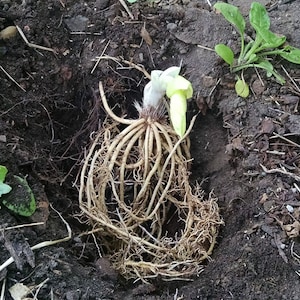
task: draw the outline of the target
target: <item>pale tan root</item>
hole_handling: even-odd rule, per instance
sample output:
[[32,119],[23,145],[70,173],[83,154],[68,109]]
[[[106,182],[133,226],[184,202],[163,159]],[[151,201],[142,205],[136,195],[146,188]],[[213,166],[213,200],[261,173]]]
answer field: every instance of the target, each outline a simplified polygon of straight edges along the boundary
[[[152,115],[141,114],[140,118],[136,120],[128,120],[116,116],[109,107],[103,91],[101,83],[99,87],[103,105],[109,116],[102,129],[95,138],[88,152],[82,168],[79,200],[81,209],[92,221],[95,228],[103,228],[101,236],[103,241],[111,255],[111,260],[116,268],[127,278],[141,278],[142,280],[160,275],[165,279],[184,278],[198,274],[202,269],[201,262],[211,255],[215,242],[219,227],[222,223],[216,201],[212,196],[209,200],[203,201],[203,193],[199,187],[193,191],[189,183],[189,173],[188,169],[190,162],[189,141],[187,137],[193,125],[195,117],[192,121],[184,137],[180,139],[164,118],[156,119],[161,114],[156,112]],[[119,129],[119,123],[127,125],[121,132]]]

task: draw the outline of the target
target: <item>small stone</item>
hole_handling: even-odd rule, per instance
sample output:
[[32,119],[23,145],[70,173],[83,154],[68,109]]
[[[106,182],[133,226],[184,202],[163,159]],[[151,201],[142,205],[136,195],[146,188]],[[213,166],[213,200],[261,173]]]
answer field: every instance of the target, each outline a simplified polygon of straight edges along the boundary
[[108,7],[109,3],[109,0],[96,0],[94,6],[95,9],[98,10],[102,10]]
[[261,80],[257,79],[252,83],[252,86],[251,84],[252,89],[257,96],[262,95],[266,88],[264,85],[263,86]]
[[7,138],[6,135],[0,135],[0,142],[6,143],[7,142]]
[[288,121],[285,126],[286,126],[290,133],[299,133],[300,131],[300,115],[290,115],[288,119]]
[[67,26],[70,31],[77,32],[84,31],[86,28],[89,20],[88,18],[81,15],[77,15],[77,16],[70,18],[64,20]]
[[275,201],[274,200],[271,200],[267,201],[263,203],[263,207],[265,211],[265,212],[269,212],[270,211],[274,208],[275,204]]
[[280,243],[280,247],[283,251],[286,247],[286,245],[282,243],[281,245]]
[[106,278],[110,279],[114,281],[117,280],[118,275],[107,258],[103,258],[103,257],[97,260],[95,264],[98,271],[100,277],[105,279]]
[[294,207],[290,205],[286,205],[286,209],[291,213],[295,212],[294,211]]
[[167,25],[167,29],[170,31],[174,31],[177,27],[178,26],[174,23],[168,23]]

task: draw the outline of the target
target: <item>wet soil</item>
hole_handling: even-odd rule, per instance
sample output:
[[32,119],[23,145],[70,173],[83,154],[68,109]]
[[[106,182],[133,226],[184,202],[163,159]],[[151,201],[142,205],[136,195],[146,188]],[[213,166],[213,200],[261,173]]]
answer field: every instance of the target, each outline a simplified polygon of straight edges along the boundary
[[[40,225],[2,230],[0,239],[1,265],[11,256],[16,260],[0,273],[0,278],[6,299],[13,299],[8,289],[17,282],[33,289],[32,299],[277,299],[300,299],[300,246],[299,242],[300,222],[299,167],[300,161],[299,70],[296,66],[278,61],[275,66],[287,80],[286,85],[281,86],[261,73],[250,72],[245,75],[251,84],[251,96],[245,100],[237,97],[233,89],[234,78],[211,49],[215,44],[223,42],[234,47],[238,42],[238,35],[231,26],[212,10],[206,1],[158,2],[136,3],[129,6],[132,18],[118,1],[110,0],[75,1],[7,1],[0,2],[0,29],[17,24],[30,42],[52,49],[51,51],[28,46],[19,34],[12,38],[0,41],[0,92],[0,164],[9,168],[8,183],[14,174],[25,177],[32,188],[38,204],[38,211],[31,218],[16,216],[2,206],[0,212],[1,229],[36,222],[45,222]],[[211,258],[205,265],[204,271],[190,281],[163,282],[158,278],[150,284],[126,281],[114,271],[101,251],[101,241],[96,235],[88,234],[92,227],[80,222],[78,202],[78,173],[90,138],[100,127],[105,115],[99,100],[98,82],[102,81],[110,104],[118,113],[126,113],[128,117],[137,117],[132,102],[141,100],[143,88],[147,82],[145,75],[124,60],[143,67],[149,72],[153,69],[162,69],[182,63],[183,74],[192,81],[195,91],[193,99],[189,103],[188,117],[200,112],[191,135],[191,149],[193,160],[191,182],[200,182],[207,195],[212,189],[217,197],[224,223]],[[272,31],[287,36],[288,42],[300,48],[299,17],[300,8],[296,1],[266,1],[260,1],[270,9]],[[70,240],[36,250],[29,248],[41,242],[60,239],[69,235],[59,213],[71,227],[72,235]],[[251,1],[228,1],[240,6],[246,16]]]

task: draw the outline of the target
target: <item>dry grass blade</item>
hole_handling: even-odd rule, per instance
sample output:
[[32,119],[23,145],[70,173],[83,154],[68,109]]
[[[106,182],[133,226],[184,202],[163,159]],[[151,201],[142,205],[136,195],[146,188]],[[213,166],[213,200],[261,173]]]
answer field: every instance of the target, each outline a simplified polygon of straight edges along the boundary
[[6,283],[6,279],[5,277],[2,283],[1,293],[0,296],[0,300],[5,300],[5,291]]
[[93,68],[93,72],[101,60],[111,60],[118,63],[119,64],[123,63],[143,73],[144,75],[147,79],[151,79],[151,75],[147,72],[143,66],[139,65],[136,64],[130,61],[126,60],[122,58],[113,57],[108,55],[104,55],[104,52],[103,55],[96,57],[96,63],[94,67]]
[[12,77],[0,64],[0,68],[10,80],[16,84],[22,91],[26,92],[26,90]]
[[264,165],[260,164],[260,165],[265,173],[270,174],[275,174],[277,173],[285,175],[292,178],[297,181],[300,182],[300,176],[297,175],[293,173],[286,171],[284,168],[282,169],[277,168],[268,170]]
[[119,0],[119,1],[123,7],[126,11],[130,18],[133,20],[134,18],[133,14],[132,14],[127,5],[125,1],[123,0]]
[[52,53],[58,54],[57,53],[54,49],[42,46],[32,43],[29,42],[25,35],[20,27],[16,25],[16,27],[19,33],[24,41],[28,47],[41,50],[53,52]]

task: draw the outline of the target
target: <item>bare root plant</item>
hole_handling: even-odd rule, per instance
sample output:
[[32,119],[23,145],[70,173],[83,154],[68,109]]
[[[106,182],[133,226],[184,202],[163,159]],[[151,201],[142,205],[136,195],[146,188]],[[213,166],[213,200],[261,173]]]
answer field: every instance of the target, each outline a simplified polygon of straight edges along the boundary
[[91,220],[95,228],[100,231],[103,244],[109,254],[114,267],[126,278],[139,278],[143,280],[160,275],[165,279],[183,279],[198,274],[202,269],[201,263],[211,255],[214,246],[219,227],[222,223],[216,201],[211,194],[208,200],[203,200],[203,192],[199,186],[192,189],[189,183],[189,165],[191,160],[190,156],[188,135],[192,128],[195,118],[193,118],[184,136],[180,137],[168,123],[163,103],[156,108],[138,110],[141,116],[134,120],[122,118],[115,115],[108,105],[101,82],[99,86],[101,98],[104,108],[108,115],[101,129],[95,137],[85,159],[81,174],[80,191],[79,200],[81,209]]

